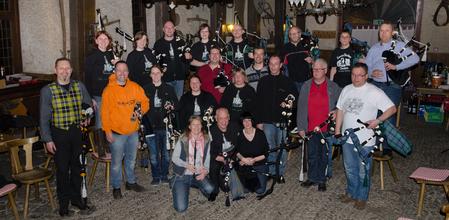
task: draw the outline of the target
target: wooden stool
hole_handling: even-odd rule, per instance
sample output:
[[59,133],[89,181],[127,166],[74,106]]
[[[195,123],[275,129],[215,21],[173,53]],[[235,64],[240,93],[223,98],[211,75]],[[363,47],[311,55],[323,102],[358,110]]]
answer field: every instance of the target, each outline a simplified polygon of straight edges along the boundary
[[[373,160],[379,162],[380,172],[380,178],[381,186],[381,190],[384,190],[384,162],[387,162],[393,178],[395,183],[396,182],[398,181],[397,175],[392,162],[392,156],[388,155],[382,155],[382,151],[378,151],[379,153],[381,153],[376,155],[377,152],[373,155]],[[373,166],[373,174],[374,172],[374,164]]]
[[441,210],[444,214],[445,212],[445,220],[449,220],[449,204],[447,204],[445,205],[441,208]]
[[8,202],[11,207],[12,210],[16,220],[20,220],[16,205],[15,199],[13,194],[15,191],[17,187],[17,185],[12,183],[6,185],[1,188],[0,189],[0,197],[2,197],[6,195],[8,196]]
[[420,186],[419,200],[418,203],[417,215],[420,216],[422,211],[424,199],[425,192],[425,188],[426,184],[435,185],[439,185],[443,186],[446,196],[449,194],[449,170],[445,169],[435,169],[423,167],[420,167],[412,173],[409,177],[415,180]]

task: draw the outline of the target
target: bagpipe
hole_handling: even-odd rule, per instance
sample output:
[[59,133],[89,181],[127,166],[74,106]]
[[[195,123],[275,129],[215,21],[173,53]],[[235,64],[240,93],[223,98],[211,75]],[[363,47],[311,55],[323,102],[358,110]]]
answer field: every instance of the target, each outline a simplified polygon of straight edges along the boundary
[[215,88],[222,87],[226,87],[231,84],[231,81],[225,73],[224,66],[222,65],[220,65],[220,69],[219,72],[213,82]]
[[353,36],[352,37],[352,33],[353,28],[351,23],[348,22],[344,24],[343,29],[344,30],[348,31],[351,35],[351,40],[350,45],[354,54],[354,59],[353,57],[352,63],[353,65],[357,63],[362,58],[366,57],[368,52],[370,48],[367,41],[363,41],[358,39]]
[[[409,41],[403,33],[401,23],[402,23],[401,18],[397,22],[397,26],[398,32],[394,33],[392,42],[389,49],[382,52],[382,58],[385,63],[387,62],[394,65],[397,65],[408,59],[410,57],[416,54],[421,58],[421,61],[425,61],[427,58],[427,52],[430,46],[430,43],[425,44],[416,40],[414,35]],[[408,83],[411,77],[407,68],[403,70],[390,70],[386,71],[389,77],[394,82],[399,85],[403,86]],[[397,44],[396,40],[400,41],[405,43],[404,47],[397,50],[396,49]]]
[[230,205],[230,201],[229,196],[231,180],[231,173],[233,170],[233,160],[235,157],[234,145],[231,144],[231,142],[227,141],[223,134],[223,140],[224,140],[222,148],[223,149],[221,155],[224,159],[224,162],[222,167],[220,171],[220,175],[224,177],[223,192],[224,192],[226,197],[225,204],[225,205],[229,207]]
[[[175,43],[174,48],[169,48],[175,50],[178,52],[173,51],[173,54],[177,54],[178,58],[184,58],[184,62],[189,62],[185,58],[185,53],[190,53],[193,42],[193,41],[195,37],[194,35],[188,34],[184,35],[181,31],[177,30],[176,30],[174,38],[175,38]],[[159,65],[163,68],[163,72],[165,72],[171,60],[170,54],[168,54],[164,52],[157,52],[154,50],[152,50],[153,55],[155,56],[157,60]]]
[[166,114],[163,120],[164,123],[166,127],[166,149],[170,151],[174,149],[174,146],[176,142],[180,135],[180,132],[175,129],[173,124],[173,120],[175,117],[173,103],[169,101],[165,101],[167,102],[164,105],[164,109],[166,109]]
[[[272,193],[277,182],[279,182],[281,177],[280,172],[280,166],[283,162],[281,160],[284,153],[291,150],[299,147],[299,144],[295,144],[289,139],[286,140],[283,134],[281,136],[280,146],[270,149],[267,154],[273,153],[277,153],[275,161],[268,161],[264,164],[268,166],[273,165],[275,166],[275,174],[266,173],[258,171],[251,167],[251,173],[258,173],[264,175],[273,179],[272,183],[269,189],[263,194],[256,197],[259,201]],[[291,118],[294,105],[295,97],[293,94],[288,94],[284,99],[281,104],[282,111],[281,113],[282,117],[280,125],[281,133],[288,133],[286,128],[290,125],[291,121],[290,116]]]
[[212,141],[212,136],[210,131],[210,127],[214,121],[213,112],[214,111],[213,106],[211,106],[207,108],[202,118],[204,122],[206,122],[207,131],[211,141]]
[[[305,159],[304,161],[305,155],[305,143],[310,140],[313,135],[320,135],[320,143],[326,146],[326,155],[328,159],[326,171],[326,177],[331,178],[332,176],[332,149],[333,145],[328,143],[327,139],[334,134],[335,128],[334,114],[332,112],[328,114],[328,118],[317,126],[312,130],[306,132],[304,137],[300,137],[298,143],[302,146],[301,151],[301,160],[299,177],[299,181],[304,181],[304,174],[307,170],[307,163]],[[329,132],[323,132],[320,130],[326,126],[328,126]]]
[[[121,30],[118,26],[115,30],[118,34],[123,35],[123,43],[121,46],[118,40],[112,41],[112,47],[111,49],[113,53],[114,57],[114,59],[121,59],[122,55],[126,52],[127,52],[126,41],[127,40],[133,41],[134,38],[130,35]],[[95,32],[101,31],[105,31],[107,26],[111,25],[115,23],[119,23],[120,25],[120,19],[115,20],[109,22],[107,16],[102,16],[101,11],[101,9],[96,9],[96,15]]]
[[305,54],[306,57],[309,56],[314,60],[318,59],[320,57],[319,42],[319,38],[313,36],[310,32],[306,31],[301,33],[301,41],[300,39],[299,45],[303,47],[306,50],[301,51],[297,51],[289,53],[284,56],[283,64],[288,66],[288,56],[296,54]]
[[145,127],[142,122],[143,118],[143,116],[140,102],[137,102],[134,107],[133,112],[133,114],[131,118],[131,121],[135,121],[137,120],[139,125],[138,134],[139,144],[138,149],[143,151],[144,150],[148,148],[148,146],[146,142],[145,133]]
[[80,127],[82,135],[82,150],[80,156],[80,163],[81,167],[80,171],[80,175],[82,179],[81,186],[81,201],[83,205],[87,205],[87,153],[91,152],[92,150],[92,146],[88,145],[88,123],[87,123],[94,115],[94,111],[92,107],[87,104],[83,103],[82,106],[81,114],[81,118],[82,124],[81,122]]

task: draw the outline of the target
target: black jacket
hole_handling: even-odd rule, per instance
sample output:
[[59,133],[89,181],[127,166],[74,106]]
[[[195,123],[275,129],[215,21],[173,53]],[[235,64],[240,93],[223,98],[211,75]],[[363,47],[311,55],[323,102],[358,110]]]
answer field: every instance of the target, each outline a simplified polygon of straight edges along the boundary
[[[298,94],[297,89],[292,81],[285,76],[281,74],[274,76],[270,74],[261,78],[258,84],[258,87],[256,99],[256,121],[259,123],[277,123],[281,122],[281,114],[282,110],[280,105],[289,94],[293,94],[297,100]],[[296,106],[295,104],[292,106]]]
[[200,107],[201,113],[201,117],[203,116],[208,107],[212,106],[214,107],[214,109],[217,104],[214,97],[209,93],[204,91],[201,91],[200,95],[196,96],[193,96],[191,92],[188,92],[182,95],[179,102],[177,109],[177,110],[179,117],[179,129],[184,130],[187,126],[189,118],[194,114],[194,102],[196,97],[197,101],[197,102]]
[[309,56],[308,52],[299,42],[296,47],[295,45],[289,42],[290,43],[285,44],[281,51],[281,59],[283,59],[284,64],[287,63],[288,74],[290,79],[296,82],[303,82],[311,78],[311,73],[309,64],[303,59]]
[[114,58],[112,51],[103,52],[95,48],[85,59],[85,65],[84,69],[85,75],[84,80],[85,78],[85,84],[88,91],[91,96],[102,96],[103,89],[105,88],[108,83],[108,78],[114,72],[114,67],[111,62]]
[[[145,115],[149,120],[153,129],[156,130],[161,130],[165,129],[165,124],[163,121],[167,111],[165,110],[164,106],[167,101],[171,102],[175,109],[178,104],[177,97],[173,88],[169,85],[163,82],[159,87],[155,87],[154,83],[151,83],[144,86],[143,88],[147,97],[150,99],[150,108],[149,112]],[[155,95],[157,90],[158,99],[160,99],[159,103],[155,103]],[[158,104],[158,106],[154,105]]]
[[143,86],[151,83],[150,73],[150,69],[153,65],[157,64],[157,60],[154,55],[151,49],[146,48],[142,51],[133,50],[128,56],[126,61],[129,69],[129,78],[143,87]]
[[[188,64],[183,54],[184,53],[183,49],[186,44],[183,40],[175,38],[170,41],[166,41],[163,37],[155,42],[154,47],[155,52],[156,56],[161,54],[160,61],[161,66],[167,65],[167,69],[163,76],[163,82],[170,82],[176,80],[185,80],[186,76],[188,73]],[[170,51],[174,54],[170,55]],[[174,49],[171,51],[170,49]]]

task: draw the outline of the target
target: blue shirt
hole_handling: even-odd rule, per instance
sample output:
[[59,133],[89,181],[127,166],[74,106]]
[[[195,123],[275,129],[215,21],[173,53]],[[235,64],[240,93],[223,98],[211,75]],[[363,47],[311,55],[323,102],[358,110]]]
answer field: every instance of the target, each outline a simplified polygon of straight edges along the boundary
[[[383,51],[391,49],[391,45],[392,39],[387,43],[383,43],[379,42],[373,45],[370,49],[365,60],[368,67],[368,73],[369,77],[378,82],[387,82],[387,76],[382,55]],[[408,48],[406,48],[401,54],[401,56],[406,56],[413,52],[413,55],[409,57],[396,66],[396,70],[401,70],[406,69],[418,63],[419,59],[418,55]],[[378,69],[382,71],[383,77],[379,78],[375,78],[371,77],[373,70]],[[405,45],[405,43],[396,40],[396,46],[394,50],[397,54]]]

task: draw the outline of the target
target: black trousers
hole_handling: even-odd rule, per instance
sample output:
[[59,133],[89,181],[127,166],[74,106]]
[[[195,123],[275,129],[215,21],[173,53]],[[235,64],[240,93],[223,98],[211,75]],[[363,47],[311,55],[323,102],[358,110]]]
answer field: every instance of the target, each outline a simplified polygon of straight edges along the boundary
[[80,128],[72,124],[68,131],[52,127],[51,129],[52,137],[56,147],[56,150],[54,158],[57,169],[56,171],[57,189],[57,195],[59,202],[60,208],[67,208],[70,201],[74,204],[80,204],[81,200],[81,178],[80,174],[81,168],[80,159],[80,155],[82,151],[82,137]]

